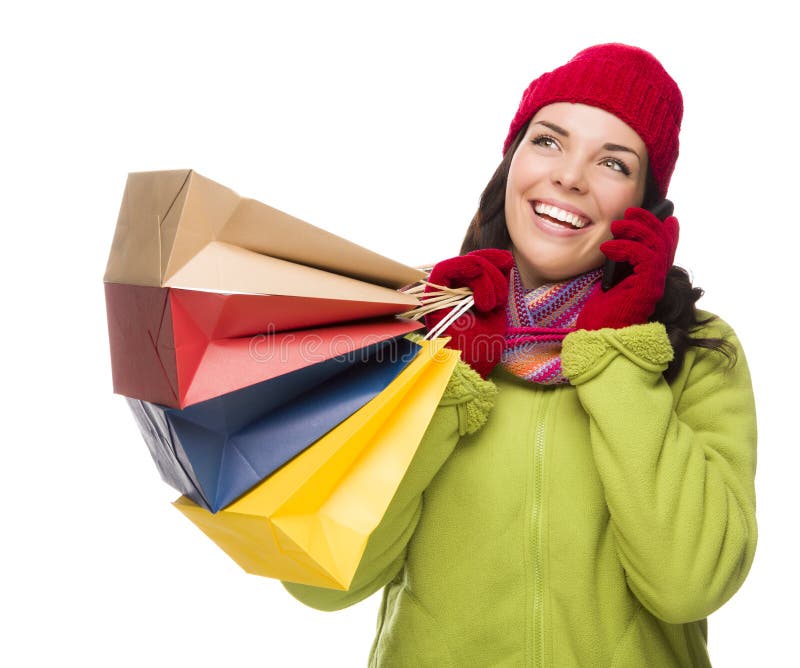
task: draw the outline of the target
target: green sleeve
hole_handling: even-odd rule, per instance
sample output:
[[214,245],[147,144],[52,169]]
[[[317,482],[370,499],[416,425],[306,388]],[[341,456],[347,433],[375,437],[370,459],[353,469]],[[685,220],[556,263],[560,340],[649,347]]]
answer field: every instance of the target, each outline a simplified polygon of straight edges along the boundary
[[737,350],[737,360],[733,368],[720,352],[691,346],[678,378],[669,385],[661,375],[673,353],[662,324],[653,323],[616,330],[577,331],[564,340],[562,364],[589,418],[592,451],[604,490],[618,552],[631,589],[650,612],[669,623],[684,623],[706,617],[729,599],[744,581],[753,560],[757,537],[755,510],[756,423],[754,401],[747,363],[733,331],[718,319],[695,336],[724,338]]
[[460,436],[477,431],[485,422],[494,402],[496,387],[489,381],[484,380],[465,363],[459,361],[415,455],[382,520],[370,537],[349,591],[340,591],[286,582],[282,583],[290,594],[307,605],[322,610],[337,610],[353,604],[369,596],[392,580],[402,567],[408,543],[418,523],[423,507],[423,492],[455,448]]

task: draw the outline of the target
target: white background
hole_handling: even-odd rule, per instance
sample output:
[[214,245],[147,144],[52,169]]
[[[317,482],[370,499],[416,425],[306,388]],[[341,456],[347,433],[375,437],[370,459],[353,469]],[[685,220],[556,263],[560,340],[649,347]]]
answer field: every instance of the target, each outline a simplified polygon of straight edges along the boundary
[[402,2],[28,2],[0,17],[3,263],[3,440],[0,664],[114,666],[364,665],[373,633],[377,597],[335,615],[305,609],[272,581],[245,574],[169,504],[178,495],[161,482],[122,398],[111,393],[102,279],[127,172],[189,167],[234,189],[403,262],[416,265],[456,254],[481,189],[496,166],[509,121],[527,82],[593,43],[621,40],[653,51],[682,86],[686,107],[681,156],[670,192],[683,228],[678,260],[708,292],[700,304],[731,321],[743,340],[754,378],[760,422],[758,486],[761,541],[754,567],[742,590],[710,620],[710,650],[716,666],[797,666],[798,479],[796,298],[798,172],[796,38],[784,2]]

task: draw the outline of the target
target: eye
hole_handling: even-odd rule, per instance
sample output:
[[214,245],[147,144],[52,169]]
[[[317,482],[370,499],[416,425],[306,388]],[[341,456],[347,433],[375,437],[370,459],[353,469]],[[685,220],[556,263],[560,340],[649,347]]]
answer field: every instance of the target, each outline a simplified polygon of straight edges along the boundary
[[537,146],[540,146],[547,149],[555,149],[559,148],[558,142],[554,137],[544,134],[539,135],[531,139],[531,143]]
[[602,159],[600,162],[601,165],[612,169],[620,172],[627,176],[631,175],[631,170],[622,160],[615,158],[609,158],[611,157]]

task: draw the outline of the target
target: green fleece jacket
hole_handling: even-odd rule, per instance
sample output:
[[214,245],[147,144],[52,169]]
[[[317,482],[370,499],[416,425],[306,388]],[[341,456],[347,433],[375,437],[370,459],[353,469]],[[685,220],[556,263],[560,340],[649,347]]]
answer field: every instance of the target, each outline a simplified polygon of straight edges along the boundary
[[385,587],[370,665],[395,667],[542,666],[561,668],[708,666],[705,618],[738,590],[752,563],[756,542],[754,483],[756,448],[755,410],[747,364],[733,331],[718,319],[696,335],[722,337],[736,347],[739,359],[732,369],[722,354],[692,346],[678,377],[669,385],[661,375],[673,353],[662,325],[653,323],[618,330],[578,331],[565,337],[561,361],[571,385],[537,386],[497,369],[487,382],[461,363],[384,519],[372,536],[350,591],[343,592],[285,583],[290,593],[307,604],[326,611],[346,607]]

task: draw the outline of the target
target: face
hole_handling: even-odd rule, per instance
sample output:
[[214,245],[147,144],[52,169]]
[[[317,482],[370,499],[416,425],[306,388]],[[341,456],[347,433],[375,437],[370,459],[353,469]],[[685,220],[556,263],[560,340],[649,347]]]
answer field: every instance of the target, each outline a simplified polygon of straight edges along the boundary
[[505,216],[514,254],[523,284],[527,289],[573,277],[602,265],[605,259],[599,248],[601,243],[611,238],[610,226],[612,221],[622,218],[627,207],[641,206],[644,196],[647,171],[647,154],[645,144],[634,130],[615,116],[601,109],[581,104],[555,103],[539,109],[529,124],[526,134],[512,158],[507,181],[505,201]]

